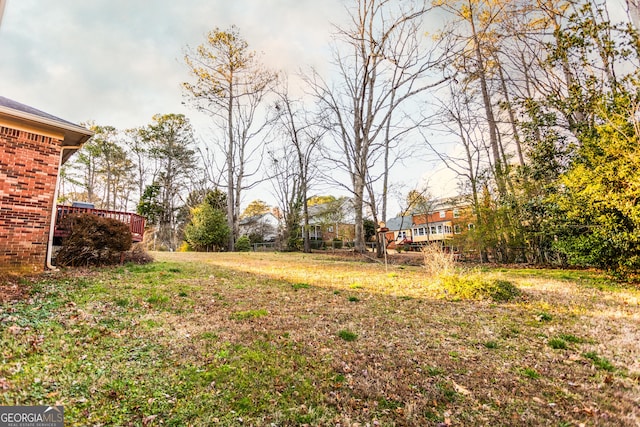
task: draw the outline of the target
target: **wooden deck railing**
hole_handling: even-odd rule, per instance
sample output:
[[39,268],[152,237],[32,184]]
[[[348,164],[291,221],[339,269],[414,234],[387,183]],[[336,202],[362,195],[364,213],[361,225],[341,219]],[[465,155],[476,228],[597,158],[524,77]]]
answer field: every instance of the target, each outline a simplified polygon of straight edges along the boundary
[[137,214],[126,212],[115,211],[77,207],[58,205],[55,225],[54,236],[62,238],[68,236],[69,231],[61,227],[61,221],[66,215],[73,214],[87,213],[118,220],[128,225],[132,234],[132,238],[133,242],[141,242],[144,236],[145,218]]

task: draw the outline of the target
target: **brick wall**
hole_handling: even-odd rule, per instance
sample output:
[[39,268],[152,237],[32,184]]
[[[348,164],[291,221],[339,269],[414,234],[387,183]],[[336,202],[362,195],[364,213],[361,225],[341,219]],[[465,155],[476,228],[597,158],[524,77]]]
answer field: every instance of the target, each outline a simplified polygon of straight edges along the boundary
[[[430,223],[430,224],[443,221],[450,221],[454,219],[453,210],[451,209],[445,209],[441,210],[437,210],[434,212],[429,214],[428,221],[427,220],[427,215],[423,214],[413,215],[413,223],[417,225],[423,224]],[[444,217],[440,217],[440,211],[444,211],[445,213]]]
[[4,126],[0,126],[0,272],[12,272],[19,273],[43,271],[45,267],[52,209],[58,169],[61,140]]

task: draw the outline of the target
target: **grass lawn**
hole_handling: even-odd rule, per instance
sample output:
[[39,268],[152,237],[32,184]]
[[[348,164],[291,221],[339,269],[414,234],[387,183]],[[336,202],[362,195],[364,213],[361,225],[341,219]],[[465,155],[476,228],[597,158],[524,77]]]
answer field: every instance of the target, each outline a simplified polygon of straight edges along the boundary
[[521,293],[508,301],[462,298],[445,290],[421,268],[356,262],[315,254],[246,253],[240,254],[155,253],[156,262],[148,265],[128,265],[105,269],[61,272],[20,280],[28,297],[0,303],[0,405],[64,405],[67,426],[111,425],[126,426],[298,426],[638,426],[640,422],[640,290],[616,285],[596,273],[580,271],[488,269],[477,274],[515,284]]

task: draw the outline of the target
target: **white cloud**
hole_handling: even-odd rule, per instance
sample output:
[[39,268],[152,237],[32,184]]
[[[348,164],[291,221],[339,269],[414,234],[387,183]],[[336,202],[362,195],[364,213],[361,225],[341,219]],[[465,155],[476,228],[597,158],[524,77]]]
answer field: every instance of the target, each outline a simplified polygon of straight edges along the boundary
[[123,128],[147,124],[154,113],[177,112],[190,113],[182,104],[181,83],[189,78],[182,59],[186,45],[196,46],[204,41],[207,32],[217,27],[223,29],[235,24],[254,50],[264,53],[263,61],[270,66],[295,73],[302,64],[324,61],[317,55],[325,48],[330,26],[329,21],[340,0],[321,2],[314,1],[192,0],[177,2],[170,0],[59,0],[53,3],[34,0],[9,0],[0,31],[0,94],[75,122],[90,120]]
[[314,66],[322,73],[329,69],[329,43],[334,30],[333,23],[343,24],[347,18],[344,0],[176,0],[8,0],[0,30],[0,94],[75,123],[90,121],[122,129],[147,125],[155,113],[182,113],[191,118],[200,137],[208,138],[210,134],[207,124],[196,111],[184,106],[180,83],[190,79],[183,58],[186,45],[194,47],[204,42],[207,32],[217,27],[224,30],[235,24],[254,51],[259,51],[266,66],[289,72],[291,84],[297,81],[293,75],[303,68]]

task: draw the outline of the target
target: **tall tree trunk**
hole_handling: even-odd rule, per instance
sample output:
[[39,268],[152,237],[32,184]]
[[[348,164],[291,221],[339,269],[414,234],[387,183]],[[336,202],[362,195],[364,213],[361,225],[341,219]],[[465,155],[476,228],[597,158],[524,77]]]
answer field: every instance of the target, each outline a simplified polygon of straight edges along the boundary
[[306,190],[305,192],[303,210],[304,225],[303,230],[303,235],[304,253],[310,253],[311,251],[310,237],[309,222],[308,199],[307,201]]
[[[460,118],[456,118],[457,123],[460,131],[460,136],[463,142],[465,149],[468,177],[471,185],[473,206],[476,219],[476,227],[479,227],[482,222],[482,217],[478,189],[478,182],[476,176],[477,171],[476,171],[474,166],[473,155],[470,148],[470,141],[467,141],[464,136],[465,132],[462,122]],[[480,244],[479,253],[480,251],[481,262],[488,262],[488,257],[486,244],[483,238],[480,238]]]
[[504,174],[498,138],[498,131],[495,118],[487,81],[485,61],[482,53],[478,34],[475,23],[475,16],[473,13],[473,3],[469,1],[469,7],[471,12],[469,20],[471,26],[475,58],[477,63],[476,67],[476,71],[480,82],[483,102],[487,124],[489,128],[489,136],[491,149],[494,160],[494,167],[496,183],[501,197],[506,196],[506,186],[504,180]]
[[[307,176],[305,172],[302,177],[301,190],[301,197],[303,204],[302,206],[303,210],[303,227],[302,231],[303,235],[303,253],[310,253],[311,251],[309,224],[308,196],[307,193]],[[300,167],[303,167],[304,163],[303,157],[299,155]]]
[[[374,223],[377,229],[379,223],[380,217],[378,217],[376,207],[376,200],[374,188],[372,183],[368,183],[368,185],[366,186],[370,201],[369,204],[373,218]],[[384,255],[384,239],[383,233],[376,233],[376,247],[375,245],[376,253],[376,257],[381,259]]]
[[[382,197],[382,201],[381,220],[386,222],[387,218],[388,189],[388,183],[390,170],[389,161],[390,152],[391,134],[390,130],[392,113],[390,112],[387,117],[387,121],[385,126],[384,147],[384,163]],[[391,93],[391,99],[390,103],[393,107],[395,103],[396,90],[394,88]]]
[[354,245],[356,251],[362,253],[366,252],[366,248],[364,236],[363,220],[364,194],[365,186],[363,178],[357,174],[353,177],[354,185],[354,199],[355,221],[355,238]]
[[520,167],[525,165],[524,158],[522,150],[520,136],[517,127],[517,123],[514,111],[511,103],[509,94],[502,66],[501,64],[498,64],[498,68],[500,80],[505,100],[506,109],[509,116],[509,119],[513,134],[514,141]]
[[234,101],[233,88],[233,80],[231,76],[229,87],[229,98],[227,106],[227,139],[228,137],[226,159],[227,173],[227,220],[230,232],[229,241],[229,251],[235,251],[236,231],[236,222],[235,218],[236,214],[235,210],[234,171],[234,159],[235,155],[234,146],[235,148],[233,130],[233,105]]

